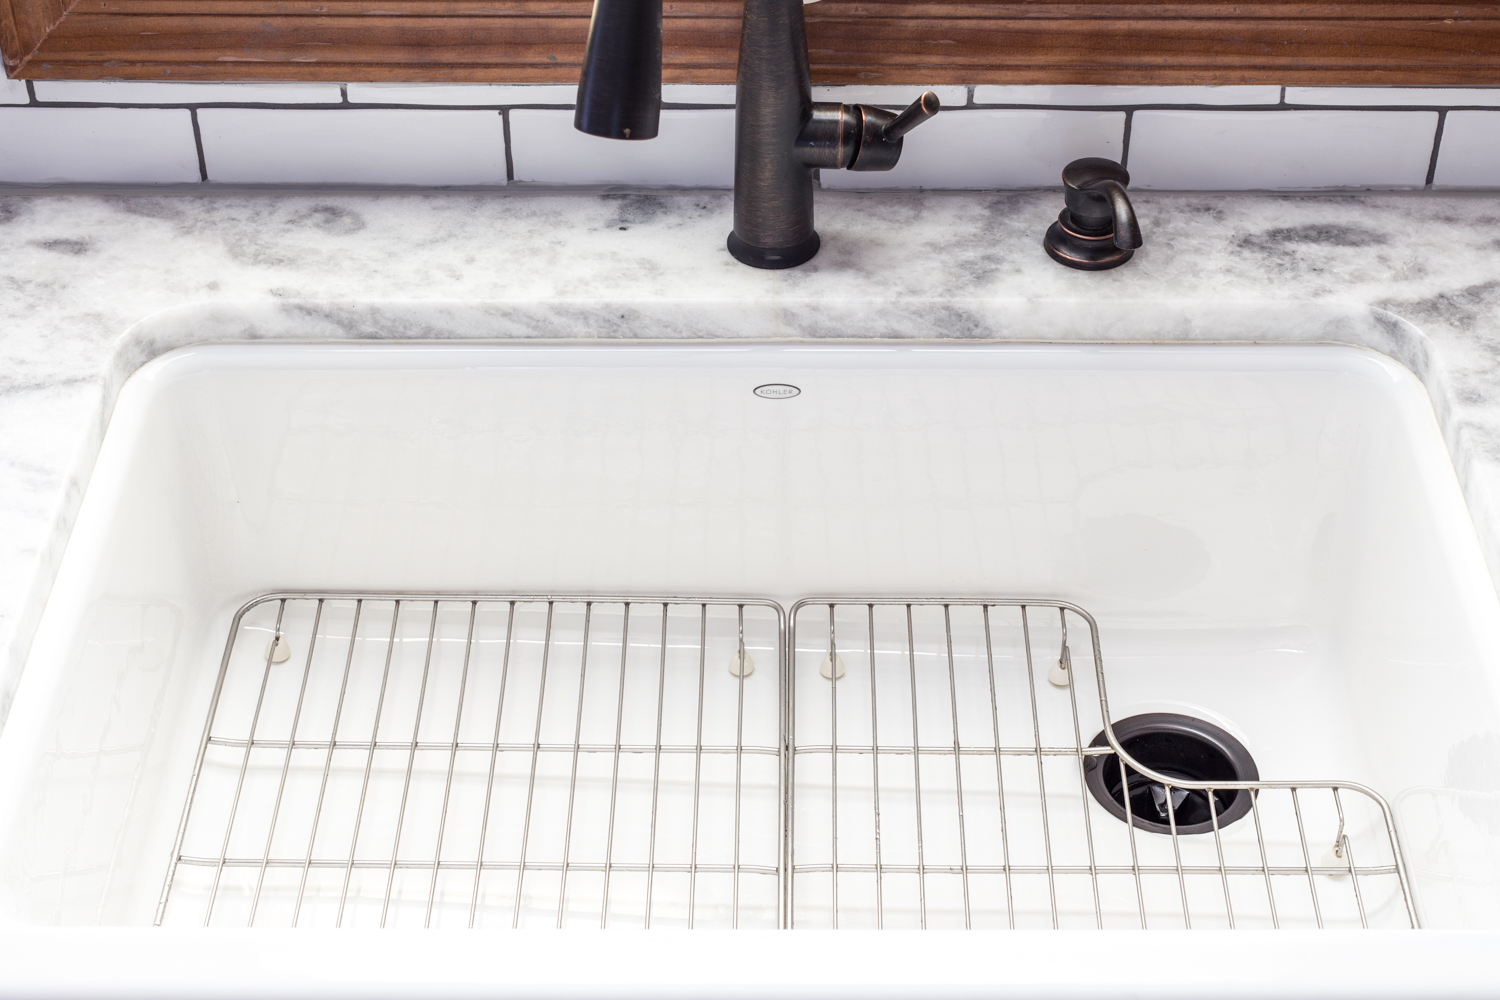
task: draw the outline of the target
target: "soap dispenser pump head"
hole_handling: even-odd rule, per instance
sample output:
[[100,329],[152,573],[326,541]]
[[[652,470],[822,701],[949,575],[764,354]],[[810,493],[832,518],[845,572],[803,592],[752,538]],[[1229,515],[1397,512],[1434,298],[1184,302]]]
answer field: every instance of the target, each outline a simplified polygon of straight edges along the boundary
[[1089,157],[1071,161],[1063,171],[1065,203],[1076,223],[1087,230],[1112,229],[1114,245],[1120,249],[1134,250],[1143,246],[1140,231],[1126,191],[1130,178],[1128,171],[1119,163],[1105,158]]
[[1048,229],[1043,241],[1047,254],[1063,265],[1080,270],[1105,270],[1124,264],[1144,242],[1127,190],[1129,174],[1122,164],[1101,157],[1089,157],[1071,161],[1062,172],[1065,207]]
[[662,0],[595,0],[578,90],[574,125],[578,130],[599,137],[629,140],[654,139],[658,133],[661,99],[662,32]]

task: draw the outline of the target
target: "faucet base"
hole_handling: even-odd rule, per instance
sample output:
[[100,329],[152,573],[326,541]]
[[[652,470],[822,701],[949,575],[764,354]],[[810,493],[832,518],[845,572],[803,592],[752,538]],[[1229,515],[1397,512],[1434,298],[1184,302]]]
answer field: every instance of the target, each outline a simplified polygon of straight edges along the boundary
[[765,269],[782,269],[794,267],[804,263],[816,255],[820,247],[820,238],[815,232],[806,240],[794,246],[779,248],[764,248],[751,245],[742,240],[732,230],[727,239],[728,250],[735,259],[750,266]]

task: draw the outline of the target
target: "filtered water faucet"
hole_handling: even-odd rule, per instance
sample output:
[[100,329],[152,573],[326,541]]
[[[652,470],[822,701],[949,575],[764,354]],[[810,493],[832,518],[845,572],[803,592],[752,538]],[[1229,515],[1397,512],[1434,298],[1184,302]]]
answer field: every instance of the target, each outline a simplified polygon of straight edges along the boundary
[[[861,171],[888,170],[897,165],[905,133],[940,111],[939,98],[929,90],[899,114],[871,106],[812,101],[802,0],[744,0],[737,78],[733,229],[728,238],[728,250],[737,260],[754,267],[776,269],[798,266],[815,256],[821,243],[814,227],[814,170],[842,169]],[[595,0],[578,92],[574,127],[591,135],[622,140],[646,140],[657,136],[661,104],[662,0]]]

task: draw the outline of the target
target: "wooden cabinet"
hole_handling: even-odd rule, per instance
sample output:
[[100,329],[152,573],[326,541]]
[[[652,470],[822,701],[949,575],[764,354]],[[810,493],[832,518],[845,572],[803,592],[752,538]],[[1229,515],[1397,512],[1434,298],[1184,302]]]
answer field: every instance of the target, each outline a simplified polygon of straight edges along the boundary
[[[806,10],[813,75],[817,83],[1330,84],[1500,85],[1500,4],[1452,6],[1417,2],[1359,3],[1061,0],[957,3],[938,0],[824,0]],[[0,0],[0,43],[8,76],[38,79],[262,80],[571,82],[577,79],[591,4],[576,0]],[[665,79],[669,82],[732,82],[740,11],[735,0],[667,0],[665,14]]]

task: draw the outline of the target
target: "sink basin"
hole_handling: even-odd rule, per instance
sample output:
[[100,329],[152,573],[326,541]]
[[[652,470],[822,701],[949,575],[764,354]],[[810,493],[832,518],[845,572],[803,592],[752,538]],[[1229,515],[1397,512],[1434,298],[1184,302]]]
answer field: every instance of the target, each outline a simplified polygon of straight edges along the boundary
[[[1146,926],[1184,971],[1280,954],[1237,987],[1250,995],[1293,976],[1311,994],[1482,990],[1500,913],[1500,608],[1426,392],[1406,368],[1372,351],[1319,345],[472,344],[226,344],[177,350],[142,367],[123,388],[0,745],[0,904],[20,980],[84,939],[122,971],[98,990],[218,988],[253,982],[311,994],[349,989],[651,991],[787,990],[1033,988],[1196,995],[1192,975],[1170,989],[1133,958],[1137,935],[1076,936],[1069,928]],[[1174,838],[1126,826],[1079,779],[1104,722],[1155,713],[1204,719],[1245,746],[1263,780],[1307,783],[1214,833]],[[1352,879],[1328,866],[1336,827],[1375,875]],[[563,935],[537,929],[647,926],[698,935]],[[1067,647],[1072,680],[1048,680]],[[246,981],[228,956],[258,955]],[[1316,783],[1345,782],[1337,805]]]

